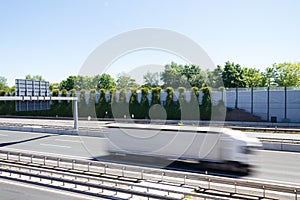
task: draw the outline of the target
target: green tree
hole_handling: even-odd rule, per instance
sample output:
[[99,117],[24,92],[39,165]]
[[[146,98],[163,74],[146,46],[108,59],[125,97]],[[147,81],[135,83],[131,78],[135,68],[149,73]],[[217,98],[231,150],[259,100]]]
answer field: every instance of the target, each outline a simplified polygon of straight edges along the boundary
[[144,76],[143,74],[143,78],[146,86],[149,87],[158,87],[159,85],[160,75],[161,74],[157,72],[153,73],[152,73],[148,71]]
[[115,87],[116,85],[115,80],[114,82],[114,78],[113,78],[108,74],[104,73],[100,75],[95,75],[97,76],[93,77],[93,81],[97,89],[110,89]]
[[120,73],[116,82],[116,87],[118,90],[123,89],[137,88],[139,86],[136,82],[135,79],[131,78],[129,75],[122,73],[121,75]]
[[[201,87],[206,83],[207,79],[207,73],[200,68],[199,66],[193,65],[184,65],[182,69],[181,74],[186,82],[188,83],[187,88],[192,87]],[[184,86],[183,84],[182,86]]]
[[147,88],[141,88],[142,98],[141,96],[140,108],[141,118],[147,118],[148,120],[149,116],[149,102],[147,97],[149,92],[149,89]]
[[0,77],[0,90],[5,90],[7,87],[7,79],[5,77],[1,76]]
[[140,105],[138,102],[137,94],[137,90],[136,89],[132,89],[131,92],[132,92],[129,103],[129,110],[131,118],[139,118],[139,119],[143,117],[139,114],[141,114]]
[[235,64],[228,61],[227,63],[226,61],[224,68],[222,72],[222,76],[223,82],[225,87],[231,88],[242,87],[246,87],[246,84],[244,80],[244,72],[242,68],[239,64]]
[[45,79],[40,75],[29,75],[31,74],[27,75],[26,74],[25,79],[28,80],[41,81],[45,81]]
[[129,104],[126,101],[126,90],[121,88],[119,96],[119,100],[117,103],[115,100],[116,91],[113,91],[113,93],[111,101],[111,106],[112,114],[114,118],[122,118],[127,117],[125,118],[130,118],[129,108]]
[[86,90],[95,89],[95,85],[94,87],[93,84],[92,77],[84,76],[78,75],[80,76],[77,76],[74,84],[74,88],[77,90],[82,90],[82,89]]
[[257,69],[253,68],[243,68],[243,79],[245,83],[245,87],[260,87],[264,86],[263,80],[263,76],[261,72]]
[[267,68],[266,68],[265,72],[262,72],[262,86],[269,87],[273,86],[277,86],[277,83],[275,82],[276,72],[274,68],[270,67],[269,67]]
[[107,90],[103,89],[98,90],[100,91],[100,95],[99,102],[96,106],[96,113],[98,118],[106,118],[111,117],[111,108],[110,104],[111,100],[110,102],[106,102],[105,95],[106,91]]
[[198,66],[194,65],[179,65],[173,62],[170,64],[165,65],[165,69],[164,70],[161,74],[161,79],[164,83],[165,87],[171,87],[176,88],[181,87],[185,87],[187,88],[195,86],[197,87],[201,87],[206,83],[207,79],[207,75],[206,71],[200,70],[202,69]]
[[180,114],[181,116],[180,109],[180,104],[177,100],[177,102],[174,102],[173,99],[174,91],[172,87],[167,87],[166,89],[167,95],[166,102],[164,106],[167,114],[167,119],[174,120],[176,120],[180,119]]
[[287,62],[283,63],[275,64],[274,63],[273,68],[275,71],[275,84],[276,82],[278,86],[300,86],[300,62],[298,63],[290,63]]
[[224,85],[222,77],[222,74],[223,70],[221,66],[217,66],[217,68],[211,71],[207,70],[207,78],[206,85],[211,86],[209,87],[216,88],[223,87]]
[[59,87],[61,90],[64,89],[68,90],[68,91],[72,89],[74,89],[75,84],[77,77],[75,76],[69,76],[67,79],[60,82]]
[[184,86],[182,85],[185,81],[186,80],[182,77],[182,73],[183,67],[182,65],[176,65],[178,64],[174,62],[170,62],[172,63],[170,64],[165,65],[165,69],[164,70],[161,74],[161,79],[163,82],[165,87],[170,87],[177,88],[181,86]]
[[[56,89],[60,89],[60,87],[60,83],[50,83],[49,89],[51,90],[49,91],[52,91]],[[65,89],[66,88],[61,88],[61,89]]]
[[203,97],[202,98],[202,105],[200,107],[200,118],[203,120],[210,120],[211,118],[212,109],[211,94],[211,88],[207,87],[203,87],[205,88],[202,88]]

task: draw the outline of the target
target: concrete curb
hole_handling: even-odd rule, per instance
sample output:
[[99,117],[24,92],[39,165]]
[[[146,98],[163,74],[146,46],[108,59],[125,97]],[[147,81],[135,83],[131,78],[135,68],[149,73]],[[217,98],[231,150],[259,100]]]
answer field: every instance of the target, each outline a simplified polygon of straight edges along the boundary
[[282,151],[293,152],[300,152],[300,145],[296,144],[277,143],[273,142],[263,142],[263,149],[268,150]]

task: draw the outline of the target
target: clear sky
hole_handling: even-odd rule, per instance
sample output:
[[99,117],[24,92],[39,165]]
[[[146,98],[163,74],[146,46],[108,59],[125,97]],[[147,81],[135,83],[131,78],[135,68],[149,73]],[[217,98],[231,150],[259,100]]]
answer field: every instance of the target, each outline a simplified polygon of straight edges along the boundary
[[[194,0],[179,1],[173,0],[84,0],[0,0],[0,76],[6,77],[10,86],[14,84],[15,78],[24,78],[26,74],[41,75],[50,82],[59,82],[71,75],[77,75],[82,65],[90,53],[101,44],[110,38],[121,33],[135,29],[151,27],[173,30],[187,36],[199,44],[207,53],[216,65],[222,65],[228,60],[240,64],[244,67],[255,67],[263,70],[274,63],[285,62],[300,62],[300,1],[296,0],[213,0],[209,1]],[[169,62],[167,57],[151,56],[144,60],[140,55],[139,58],[145,64]],[[129,64],[123,64],[121,69],[115,71],[125,71]]]

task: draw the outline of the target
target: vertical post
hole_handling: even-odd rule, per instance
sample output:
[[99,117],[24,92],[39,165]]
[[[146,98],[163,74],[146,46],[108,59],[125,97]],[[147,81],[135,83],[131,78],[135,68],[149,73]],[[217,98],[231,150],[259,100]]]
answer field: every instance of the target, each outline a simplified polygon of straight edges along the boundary
[[253,103],[254,105],[253,100],[253,87],[251,87],[251,114],[253,114]]
[[74,130],[77,131],[78,131],[78,106],[77,99],[75,99],[74,102],[73,110],[74,108],[73,112],[74,124]]
[[238,108],[238,88],[236,86],[236,97],[235,104],[235,108]]
[[284,119],[288,118],[287,117],[287,88],[285,85],[284,90]]
[[270,115],[269,117],[270,113],[270,87],[268,87],[267,90],[267,121],[270,121]]

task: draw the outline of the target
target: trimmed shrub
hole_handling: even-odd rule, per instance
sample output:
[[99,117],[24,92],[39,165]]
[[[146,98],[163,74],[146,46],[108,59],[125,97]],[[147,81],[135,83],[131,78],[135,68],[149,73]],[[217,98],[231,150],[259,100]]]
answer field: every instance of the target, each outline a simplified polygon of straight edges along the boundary
[[[125,89],[121,89],[120,91],[119,102],[117,102],[116,103],[115,98],[111,99],[111,104],[112,116],[115,118],[129,118],[130,116],[129,109],[129,105],[126,101],[126,99],[125,95],[126,91]],[[112,96],[115,97],[115,95]]]
[[142,119],[146,119],[144,118],[148,119],[149,117],[149,108],[150,108],[148,99],[149,89],[147,88],[141,88],[142,98],[141,96],[140,109],[141,114],[140,118]]
[[167,119],[175,120],[180,119],[180,109],[179,104],[178,102],[174,102],[173,99],[174,91],[172,87],[168,87],[166,88],[167,96],[165,106],[164,105],[167,115]]
[[211,88],[207,87],[203,87],[205,88],[202,88],[203,95],[202,104],[200,107],[200,116],[201,120],[210,120],[211,118],[212,109],[211,94]]

